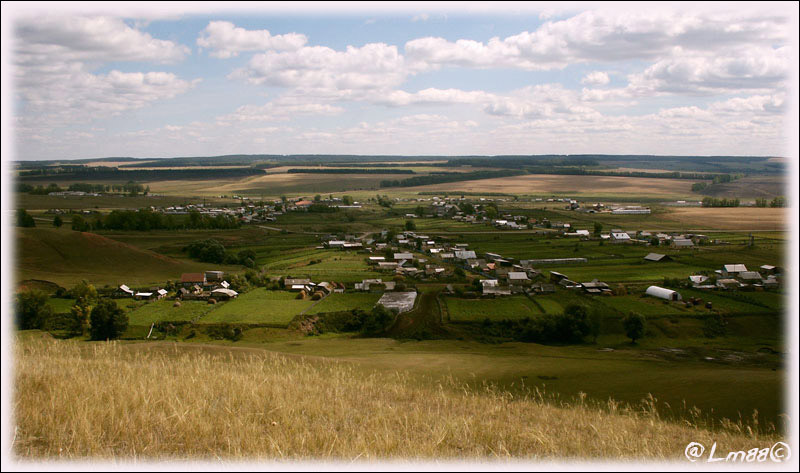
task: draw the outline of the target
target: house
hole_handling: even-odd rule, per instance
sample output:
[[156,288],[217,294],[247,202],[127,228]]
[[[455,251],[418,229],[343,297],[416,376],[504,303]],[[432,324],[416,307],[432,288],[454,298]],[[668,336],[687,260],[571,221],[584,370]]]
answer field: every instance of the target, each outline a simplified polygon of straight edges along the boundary
[[644,257],[645,261],[660,262],[668,261],[672,261],[672,258],[666,255],[654,253],[649,253],[648,255]]
[[413,260],[413,254],[411,253],[406,252],[402,253],[394,253],[393,259],[396,261],[407,260]]
[[727,264],[723,266],[721,273],[724,277],[734,277],[738,274],[742,272],[747,272],[748,270],[744,264]]
[[181,279],[180,283],[183,287],[190,288],[193,286],[198,285],[202,286],[208,284],[204,273],[184,273],[181,275]]
[[690,282],[695,286],[701,285],[709,279],[707,276],[701,275],[690,275],[689,278]]
[[482,289],[482,295],[504,296],[511,295],[513,290],[508,286],[484,286]]
[[205,274],[206,282],[219,281],[221,281],[224,277],[224,272],[222,271],[206,271]]
[[168,293],[168,291],[164,289],[158,289],[158,291],[156,291],[156,295],[157,299],[161,299],[166,297]]
[[507,273],[507,277],[510,284],[515,285],[525,285],[530,284],[530,280],[525,272],[519,272],[511,271]]
[[694,243],[691,239],[681,238],[674,238],[672,241],[672,246],[676,247],[677,248],[687,248],[694,247]]
[[342,240],[331,240],[326,243],[326,244],[328,248],[342,248],[345,244],[346,242]]
[[754,283],[760,284],[763,278],[762,278],[761,274],[755,271],[744,271],[738,273],[737,277],[740,281],[751,284]]
[[580,283],[586,293],[595,294],[610,293],[611,291],[607,283],[598,280],[598,279],[594,279],[589,282]]
[[385,257],[381,256],[377,257],[369,257],[368,260],[370,264],[377,264],[380,262],[385,262]]
[[562,280],[567,279],[567,276],[561,273],[553,271],[551,271],[550,274],[550,281],[552,282],[556,282],[556,283]]
[[624,243],[632,241],[628,233],[624,232],[613,232],[612,230],[611,237],[611,242],[614,243]]
[[396,262],[378,262],[378,268],[382,270],[392,270],[398,268],[398,263]]
[[456,259],[466,260],[471,259],[476,259],[477,257],[475,251],[469,250],[455,250],[454,255]]
[[773,274],[780,273],[780,269],[775,266],[771,265],[763,265],[760,267],[760,271],[762,274],[766,274],[768,275]]
[[660,298],[665,300],[674,301],[678,301],[682,300],[681,295],[676,291],[656,286],[649,286],[644,294],[654,297]]
[[317,285],[317,289],[318,288],[323,291],[327,294],[331,294],[332,293],[334,289],[334,285],[329,282],[322,282]]
[[134,291],[130,289],[127,285],[123,284],[122,283],[113,293],[113,297],[121,298],[122,297],[134,297]]

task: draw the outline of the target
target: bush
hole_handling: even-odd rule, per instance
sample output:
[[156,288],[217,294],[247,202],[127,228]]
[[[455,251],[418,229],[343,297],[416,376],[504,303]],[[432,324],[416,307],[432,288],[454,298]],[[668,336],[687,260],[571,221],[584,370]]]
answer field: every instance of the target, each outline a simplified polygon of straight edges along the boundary
[[635,345],[637,339],[641,339],[644,333],[645,319],[643,315],[634,312],[630,312],[629,314],[622,318],[622,323],[625,330],[626,334],[632,341]]
[[128,324],[128,317],[122,309],[118,307],[114,301],[109,299],[102,299],[91,311],[90,321],[91,325],[90,332],[92,340],[107,340],[119,338],[127,328]]
[[48,295],[43,292],[38,290],[33,290],[16,294],[16,305],[15,309],[16,321],[18,328],[22,330],[37,329],[42,328],[44,324],[53,314],[52,307],[47,304]]
[[18,209],[17,214],[17,227],[36,227],[35,222],[32,216],[28,214],[26,210],[22,209]]

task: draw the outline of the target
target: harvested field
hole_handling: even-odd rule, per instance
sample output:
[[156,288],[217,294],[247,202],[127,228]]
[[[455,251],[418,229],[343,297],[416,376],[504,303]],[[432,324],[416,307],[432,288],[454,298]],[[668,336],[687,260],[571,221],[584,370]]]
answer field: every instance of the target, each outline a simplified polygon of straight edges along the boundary
[[663,214],[661,218],[665,220],[680,222],[686,229],[701,230],[736,230],[747,231],[784,230],[789,218],[788,209],[778,208],[735,207],[731,208],[693,207],[675,207],[671,212]]
[[692,196],[691,187],[693,182],[689,180],[675,179],[641,178],[575,175],[524,175],[501,178],[456,182],[406,188],[410,191],[430,191],[499,192],[517,194],[540,195],[604,196],[635,197],[633,196],[668,198],[688,198]]
[[710,185],[702,191],[702,195],[717,197],[736,198],[745,199],[766,198],[771,199],[777,196],[786,195],[787,191],[785,179],[781,176],[756,176],[752,177],[744,177],[729,183]]

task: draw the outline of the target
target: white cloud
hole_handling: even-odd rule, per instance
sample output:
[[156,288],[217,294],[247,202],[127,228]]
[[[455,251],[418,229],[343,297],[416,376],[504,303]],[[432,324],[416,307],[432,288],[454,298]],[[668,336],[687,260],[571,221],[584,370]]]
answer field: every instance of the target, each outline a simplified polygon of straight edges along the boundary
[[145,61],[157,63],[167,63],[182,60],[190,51],[188,47],[169,41],[157,39],[133,28],[116,18],[98,17],[93,18],[45,16],[41,18],[24,18],[17,23],[14,53],[16,91],[21,98],[25,119],[34,122],[60,124],[83,122],[112,115],[176,96],[192,88],[199,80],[184,80],[171,73],[161,72],[122,72],[114,70],[104,74],[93,74],[91,69],[112,61]]
[[687,94],[700,94],[723,93],[730,91],[769,91],[781,86],[789,78],[791,59],[789,46],[779,47],[746,47],[733,50],[724,55],[706,54],[685,54],[680,50],[674,51],[672,56],[658,61],[640,73],[629,75],[629,88],[632,94],[641,95],[650,95],[654,93]]
[[408,74],[404,66],[404,59],[398,52],[396,46],[390,46],[383,43],[371,43],[358,48],[349,45],[345,51],[336,51],[330,48],[321,46],[304,47],[293,52],[280,52],[270,51],[253,56],[246,67],[235,71],[229,77],[236,78],[243,78],[251,83],[285,87],[339,90],[361,90],[376,89],[398,86]]
[[121,19],[106,17],[94,17],[46,16],[22,19],[16,26],[15,63],[28,66],[41,65],[46,66],[55,61],[63,63],[72,62],[146,61],[165,63],[180,61],[190,54],[190,48],[170,41],[157,39],[125,24]]
[[610,78],[606,72],[598,71],[593,71],[584,77],[581,81],[582,84],[593,85],[606,85],[610,82]]
[[267,30],[247,30],[226,21],[211,21],[201,33],[197,40],[198,46],[211,50],[210,55],[219,58],[228,58],[237,56],[240,52],[249,51],[263,51],[267,50],[290,51],[299,49],[307,43],[306,35],[295,33],[291,33],[283,35],[273,35]]
[[496,37],[485,42],[463,39],[452,42],[443,38],[429,37],[412,40],[405,44],[405,53],[410,64],[421,70],[432,67],[452,66],[478,68],[515,68],[527,70],[561,69],[573,63],[628,60],[633,59],[651,60],[659,58],[675,46],[690,50],[712,51],[739,45],[766,45],[789,40],[784,35],[783,18],[768,16],[757,17],[672,15],[664,14],[616,14],[587,11],[562,21],[549,21],[533,32],[526,31],[503,39]]
[[422,13],[412,17],[412,22],[418,22],[422,21],[423,22],[427,21],[430,17],[430,15],[426,13]]
[[245,105],[237,108],[235,112],[217,118],[217,122],[221,124],[229,124],[233,122],[258,121],[282,121],[306,115],[323,116],[339,115],[344,112],[343,108],[336,106],[322,103],[300,102],[291,97],[284,97],[260,106],[254,105]]

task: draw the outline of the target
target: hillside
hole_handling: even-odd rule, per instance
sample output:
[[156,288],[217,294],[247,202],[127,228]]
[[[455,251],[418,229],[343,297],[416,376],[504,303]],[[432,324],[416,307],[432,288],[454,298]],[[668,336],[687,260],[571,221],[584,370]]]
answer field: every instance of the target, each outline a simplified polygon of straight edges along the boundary
[[526,396],[513,395],[487,385],[473,390],[449,377],[418,380],[402,372],[368,372],[351,363],[270,354],[258,349],[164,343],[81,343],[53,340],[42,333],[22,333],[15,346],[15,453],[26,459],[54,459],[103,458],[111,460],[164,458],[169,457],[219,459],[313,459],[370,461],[395,458],[410,459],[624,459],[684,461],[684,450],[691,441],[710,446],[715,441],[727,451],[772,446],[778,438],[777,434],[747,435],[747,425],[729,423],[725,430],[707,431],[690,419],[679,424],[662,421],[647,407],[629,409],[610,401],[602,406],[554,401],[537,390]]
[[40,228],[17,228],[16,264],[18,280],[35,279],[51,281],[63,286],[70,286],[84,278],[95,284],[124,284],[133,285],[163,283],[166,279],[178,279],[182,272],[197,271],[203,270],[207,266],[199,263],[182,261],[145,250],[92,233],[82,233],[66,229]]

